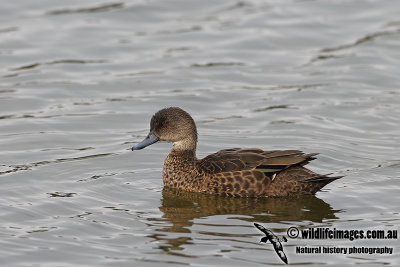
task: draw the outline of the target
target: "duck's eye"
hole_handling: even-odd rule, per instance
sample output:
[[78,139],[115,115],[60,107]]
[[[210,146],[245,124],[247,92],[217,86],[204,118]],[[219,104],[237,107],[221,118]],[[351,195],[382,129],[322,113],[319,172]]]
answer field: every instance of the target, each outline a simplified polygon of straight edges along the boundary
[[165,126],[169,124],[169,121],[164,121],[163,124],[163,126]]

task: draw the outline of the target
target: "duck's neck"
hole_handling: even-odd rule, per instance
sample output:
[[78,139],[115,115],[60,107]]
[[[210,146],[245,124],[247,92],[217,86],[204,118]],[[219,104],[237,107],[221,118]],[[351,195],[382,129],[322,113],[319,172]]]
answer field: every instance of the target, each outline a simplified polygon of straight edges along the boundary
[[172,151],[177,151],[175,152],[184,151],[193,151],[194,155],[195,154],[197,143],[197,139],[194,135],[193,137],[189,137],[179,141],[173,143],[173,146]]
[[196,155],[195,150],[176,150],[173,148],[168,155],[168,158],[171,159],[176,162],[178,161],[187,162],[192,162],[196,160]]
[[193,187],[198,187],[201,181],[196,177],[198,177],[195,166],[197,161],[196,154],[196,147],[197,135],[191,135],[189,137],[174,143],[171,151],[164,161],[163,174],[163,179],[164,185],[169,187],[176,188],[181,188],[190,191],[194,191]]
[[190,157],[194,159],[196,158],[196,154],[197,140],[198,138],[196,126],[194,123],[190,124],[189,130],[186,130],[184,135],[183,133],[184,138],[181,138],[177,141],[173,142],[173,146],[171,152],[171,154],[181,155],[183,157]]

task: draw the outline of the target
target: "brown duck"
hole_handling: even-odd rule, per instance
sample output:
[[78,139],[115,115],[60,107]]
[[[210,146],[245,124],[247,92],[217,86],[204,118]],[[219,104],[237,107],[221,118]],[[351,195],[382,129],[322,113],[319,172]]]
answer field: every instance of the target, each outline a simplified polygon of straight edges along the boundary
[[201,159],[196,159],[197,132],[195,122],[187,112],[177,107],[171,107],[160,110],[152,116],[150,127],[150,132],[144,140],[132,147],[132,150],[138,150],[157,142],[162,141],[173,142],[173,148],[165,160],[163,170],[163,181],[165,186],[193,192],[202,192],[212,194],[243,197],[273,197],[295,195],[307,195],[314,194],[327,184],[343,176],[332,177],[315,173],[303,167],[310,161],[314,159],[316,154],[306,154],[297,150],[280,150],[266,151],[255,148],[244,149],[240,148],[225,149]]

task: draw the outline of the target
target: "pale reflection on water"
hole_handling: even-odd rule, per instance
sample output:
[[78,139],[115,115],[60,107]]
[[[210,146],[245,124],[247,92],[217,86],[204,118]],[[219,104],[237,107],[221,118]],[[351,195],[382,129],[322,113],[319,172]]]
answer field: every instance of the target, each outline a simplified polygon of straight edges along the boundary
[[[275,198],[244,198],[216,196],[199,193],[183,192],[168,188],[164,188],[162,192],[162,204],[159,208],[163,214],[162,217],[169,226],[163,226],[156,231],[164,232],[185,233],[191,233],[190,229],[193,225],[195,219],[218,215],[228,215],[233,218],[237,217],[238,219],[248,223],[252,227],[252,222],[273,223],[278,224],[291,221],[306,221],[318,223],[331,219],[337,219],[334,212],[341,212],[334,209],[327,203],[315,196],[306,196]],[[166,241],[159,247],[168,252],[174,251],[180,248],[181,245],[189,244],[193,242],[192,238],[185,238],[179,237],[171,239],[161,234],[152,236],[158,241]],[[234,238],[240,236],[254,236],[251,234],[243,234],[237,231],[232,231],[231,233],[219,234],[227,238]],[[273,231],[285,231],[287,228],[275,227]],[[227,222],[226,228],[234,230],[233,226]]]

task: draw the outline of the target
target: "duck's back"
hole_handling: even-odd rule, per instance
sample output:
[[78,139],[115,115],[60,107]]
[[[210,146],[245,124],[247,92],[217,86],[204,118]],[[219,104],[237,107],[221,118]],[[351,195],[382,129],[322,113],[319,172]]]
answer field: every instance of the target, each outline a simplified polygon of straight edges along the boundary
[[314,159],[315,154],[306,154],[297,150],[273,151],[264,151],[260,149],[245,149],[235,148],[233,149],[226,149],[210,155],[201,160],[197,161],[196,168],[200,176],[203,176],[202,187],[197,190],[208,193],[246,197],[259,197],[276,196],[299,195],[314,194],[325,185],[341,177],[330,177],[326,175],[317,174],[303,167],[305,164]]

